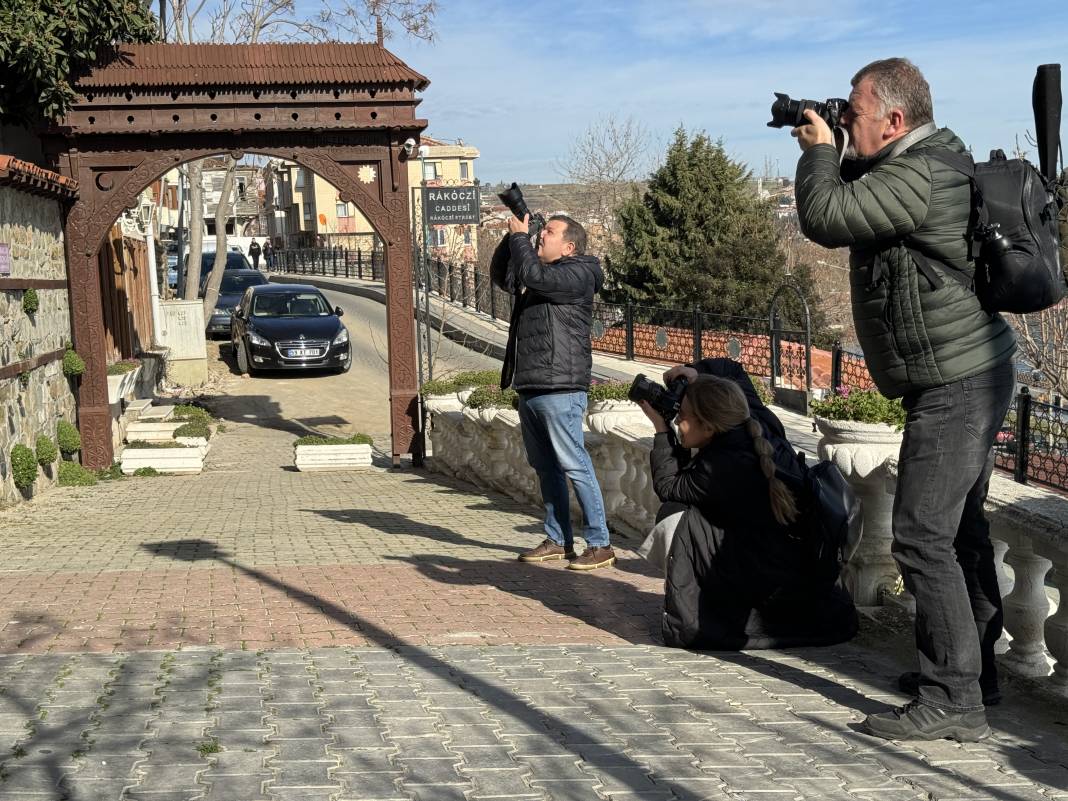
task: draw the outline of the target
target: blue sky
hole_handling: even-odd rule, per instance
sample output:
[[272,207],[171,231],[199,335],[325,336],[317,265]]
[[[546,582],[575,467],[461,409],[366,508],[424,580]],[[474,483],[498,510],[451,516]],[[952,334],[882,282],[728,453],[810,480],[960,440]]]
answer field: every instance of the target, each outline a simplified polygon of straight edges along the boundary
[[849,95],[849,79],[859,66],[881,57],[906,56],[918,64],[932,85],[936,122],[954,129],[980,155],[995,147],[1010,148],[1034,127],[1030,98],[1035,69],[1041,63],[1061,63],[1068,95],[1068,2],[1048,0],[1015,5],[987,2],[889,0],[881,3],[819,0],[799,4],[769,0],[570,0],[519,3],[502,0],[441,0],[437,41],[430,44],[395,37],[386,46],[432,80],[419,111],[430,123],[428,134],[447,139],[462,138],[482,151],[475,171],[483,181],[560,182],[557,165],[578,135],[604,115],[632,116],[648,128],[654,142],[648,159],[653,167],[678,125],[723,139],[729,153],[761,174],[767,159],[773,173],[792,176],[799,152],[788,131],[766,128],[774,90],[810,99]]

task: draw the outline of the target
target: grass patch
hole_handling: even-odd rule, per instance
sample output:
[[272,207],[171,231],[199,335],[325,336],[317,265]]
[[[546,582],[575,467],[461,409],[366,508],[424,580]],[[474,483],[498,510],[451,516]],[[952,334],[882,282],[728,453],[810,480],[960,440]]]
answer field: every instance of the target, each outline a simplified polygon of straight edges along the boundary
[[512,389],[501,390],[498,386],[482,386],[473,390],[466,402],[466,406],[474,409],[491,408],[518,408],[518,394]]
[[162,475],[159,471],[151,467],[142,467],[137,469],[133,472],[133,476],[138,477],[157,477]]
[[205,408],[192,404],[176,404],[171,420],[176,421],[189,421],[187,422],[201,421],[205,424],[213,422],[215,418]]
[[211,438],[211,431],[206,421],[197,419],[185,423],[175,430],[173,434],[174,438],[183,437],[196,437],[206,439]]
[[108,366],[106,371],[108,376],[126,374],[135,370],[140,366],[140,361],[136,359],[128,359],[119,361]]
[[304,436],[297,439],[294,444],[296,446],[307,445],[314,446],[361,444],[372,445],[373,441],[371,437],[362,433],[357,433],[348,438],[336,437],[325,437],[313,435]]
[[127,443],[127,448],[146,449],[160,449],[181,448],[196,447],[187,445],[180,443],[172,442],[151,442],[140,440],[135,440]]
[[202,757],[221,752],[222,749],[218,739],[212,739],[198,744],[197,750]]
[[91,486],[97,484],[97,476],[91,471],[76,462],[61,461],[59,465],[58,476],[58,482],[59,486]]
[[105,468],[97,471],[96,475],[99,480],[107,481],[110,480],[121,480],[125,478],[121,470],[121,463],[113,463],[109,468]]
[[588,391],[588,401],[591,402],[614,400],[628,400],[628,392],[631,384],[617,381],[605,381],[591,384]]

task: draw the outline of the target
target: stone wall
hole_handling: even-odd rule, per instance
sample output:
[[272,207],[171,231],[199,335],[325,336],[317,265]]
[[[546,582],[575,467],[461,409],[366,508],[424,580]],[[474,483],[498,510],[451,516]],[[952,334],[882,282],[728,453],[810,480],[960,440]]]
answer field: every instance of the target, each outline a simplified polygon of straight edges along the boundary
[[[10,452],[15,444],[22,443],[33,449],[40,433],[55,439],[56,424],[61,418],[75,423],[75,400],[60,361],[53,361],[28,371],[26,386],[18,375],[0,380],[0,412],[4,420],[0,432],[0,505],[10,505],[25,497],[15,486],[11,475]],[[28,193],[10,186],[0,186],[0,242],[10,245],[11,274],[4,279],[38,279],[67,280],[60,202],[56,200]],[[22,309],[23,289],[0,289],[0,368],[62,349],[72,339],[67,288],[38,288],[39,310],[30,317]],[[34,489],[38,490],[54,482],[55,469],[40,472]]]

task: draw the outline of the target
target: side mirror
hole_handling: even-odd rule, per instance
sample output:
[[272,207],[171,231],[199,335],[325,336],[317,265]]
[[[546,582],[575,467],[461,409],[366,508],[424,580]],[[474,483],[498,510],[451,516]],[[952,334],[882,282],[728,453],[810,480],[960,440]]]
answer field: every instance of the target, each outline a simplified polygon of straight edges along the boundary
[[335,315],[339,317],[343,316],[343,310],[340,306],[336,306],[334,310]]

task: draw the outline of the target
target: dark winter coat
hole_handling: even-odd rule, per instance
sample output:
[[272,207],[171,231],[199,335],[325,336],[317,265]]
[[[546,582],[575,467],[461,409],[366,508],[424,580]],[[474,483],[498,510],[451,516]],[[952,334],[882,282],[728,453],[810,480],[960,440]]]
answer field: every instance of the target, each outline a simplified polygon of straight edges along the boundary
[[966,238],[971,210],[971,197],[968,179],[942,162],[928,158],[927,153],[938,148],[962,153],[966,148],[952,131],[928,126],[907,135],[858,168],[855,180],[843,181],[837,151],[830,145],[814,145],[802,155],[797,168],[796,196],[800,227],[809,239],[826,247],[850,247],[850,279],[853,317],[868,369],[881,392],[891,398],[938,386],[982,373],[1011,359],[1016,349],[1014,334],[1002,317],[985,313],[968,285],[973,275]]
[[[656,434],[650,457],[654,489],[661,501],[690,507],[676,530],[668,556],[663,627],[665,642],[673,646],[735,649],[840,642],[851,638],[856,630],[855,610],[847,592],[832,583],[815,579],[817,563],[805,541],[805,533],[794,526],[778,524],[771,511],[768,485],[748,431],[743,426],[718,434],[691,459],[689,451],[678,446],[672,432]],[[694,365],[699,372],[733,379],[745,392],[752,414],[773,446],[773,460],[779,473],[800,476],[796,454],[779,419],[761,402],[742,366],[728,359],[709,359]]]
[[253,241],[249,246],[248,254],[251,258],[255,258],[261,256],[261,248],[259,244]]
[[529,238],[522,234],[511,234],[500,243],[492,259],[491,274],[495,284],[514,295],[507,348],[502,369],[501,388],[512,386],[520,393],[551,391],[585,391],[589,388],[592,366],[591,339],[593,297],[603,286],[603,275],[598,258],[591,256],[571,256],[546,265],[539,260]]

